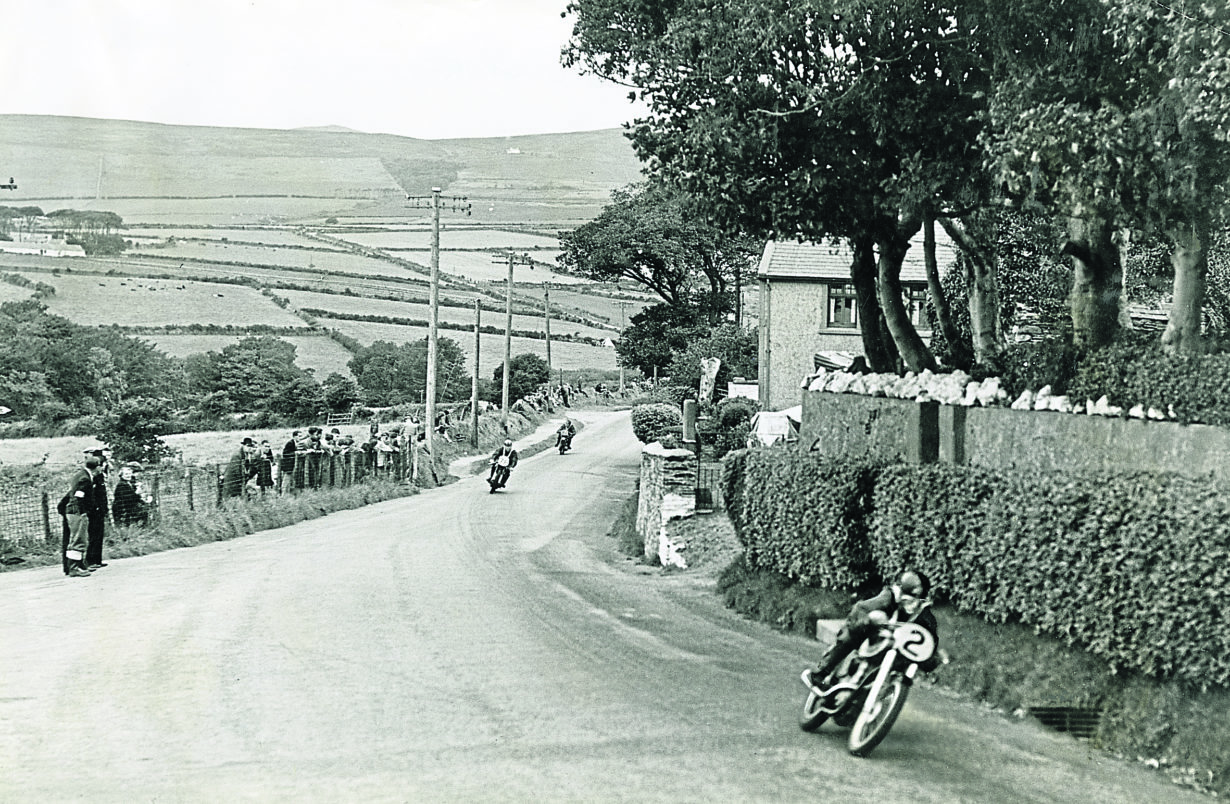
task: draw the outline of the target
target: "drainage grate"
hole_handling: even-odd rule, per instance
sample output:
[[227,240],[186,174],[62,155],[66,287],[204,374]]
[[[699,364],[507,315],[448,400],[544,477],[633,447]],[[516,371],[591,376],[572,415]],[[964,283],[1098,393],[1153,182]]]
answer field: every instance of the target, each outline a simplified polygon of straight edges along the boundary
[[1097,732],[1102,710],[1086,708],[1054,706],[1052,707],[1029,707],[1028,713],[1053,730],[1071,734],[1075,737],[1088,740]]

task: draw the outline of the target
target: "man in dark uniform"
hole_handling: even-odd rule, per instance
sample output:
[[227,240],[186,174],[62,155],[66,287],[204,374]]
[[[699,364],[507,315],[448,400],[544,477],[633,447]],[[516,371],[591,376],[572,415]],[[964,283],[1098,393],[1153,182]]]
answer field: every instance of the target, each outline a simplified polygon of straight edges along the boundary
[[85,562],[88,570],[92,571],[106,566],[102,559],[102,548],[109,511],[108,493],[106,481],[109,464],[105,451],[101,449],[86,450],[86,455],[93,455],[101,460],[99,471],[93,477],[94,506],[88,515],[88,541]]
[[84,467],[73,474],[68,491],[62,501],[67,530],[64,554],[65,560],[65,573],[70,577],[89,577],[91,573],[85,566],[89,524],[88,517],[94,506],[94,478],[100,471],[102,458],[91,454],[86,457]]

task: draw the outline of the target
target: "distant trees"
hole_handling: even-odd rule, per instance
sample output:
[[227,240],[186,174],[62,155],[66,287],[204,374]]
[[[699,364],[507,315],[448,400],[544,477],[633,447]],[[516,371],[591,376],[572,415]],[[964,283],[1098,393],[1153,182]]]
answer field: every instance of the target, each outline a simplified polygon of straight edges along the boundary
[[[419,403],[425,399],[427,371],[427,338],[398,345],[387,341],[377,341],[367,347],[360,348],[347,365],[355,377],[364,402],[376,406],[388,406],[411,402]],[[438,400],[447,401],[468,398],[470,391],[470,380],[465,368],[465,357],[459,345],[450,338],[439,338],[437,344],[437,370],[436,385]]]
[[[509,389],[510,402],[533,394],[541,386],[550,381],[550,372],[546,362],[541,356],[531,353],[523,353],[510,358]],[[493,372],[493,380],[492,393],[502,395],[502,388],[504,367],[501,363]]]

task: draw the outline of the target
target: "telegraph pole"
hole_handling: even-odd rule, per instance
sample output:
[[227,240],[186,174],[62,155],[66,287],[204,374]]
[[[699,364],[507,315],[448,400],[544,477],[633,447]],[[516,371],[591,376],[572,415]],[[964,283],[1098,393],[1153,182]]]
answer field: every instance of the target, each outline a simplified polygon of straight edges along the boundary
[[546,342],[546,360],[548,372],[548,384],[549,382],[552,364],[551,353],[550,314],[550,299],[549,295],[550,285],[550,281],[544,281],[544,318]]
[[[624,300],[617,300],[616,303],[619,307],[621,312],[621,320],[619,333],[621,338],[625,327],[625,309],[630,303]],[[625,369],[617,354],[617,360],[619,363],[619,389],[621,393],[625,391]]]
[[493,260],[498,263],[507,261],[506,327],[505,331],[504,360],[502,375],[502,400],[501,423],[506,430],[510,404],[509,389],[511,352],[512,304],[514,281],[514,266],[519,263],[527,265],[533,270],[533,261],[527,253],[517,254],[510,251],[505,254],[503,259]]
[[[420,201],[429,203],[432,210],[432,225],[429,302],[430,309],[427,358],[425,402],[425,444],[430,455],[432,450],[434,433],[438,353],[439,261],[439,239],[441,199],[441,187],[432,187],[430,196],[407,196],[407,200],[414,201],[417,207]],[[451,201],[453,211],[463,211],[469,216],[471,206],[464,197],[453,197]]]
[[476,296],[475,301],[474,346],[474,370],[472,382],[471,405],[471,446],[478,447],[479,399],[480,353],[481,303],[480,298]]

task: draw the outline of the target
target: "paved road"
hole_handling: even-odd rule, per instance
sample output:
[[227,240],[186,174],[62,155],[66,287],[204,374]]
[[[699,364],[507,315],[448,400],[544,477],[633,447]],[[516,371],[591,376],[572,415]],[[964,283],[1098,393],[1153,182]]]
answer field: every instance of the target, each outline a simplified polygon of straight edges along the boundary
[[505,493],[489,496],[480,477],[422,494],[228,542],[117,561],[90,579],[66,580],[53,567],[0,574],[0,801],[180,802],[255,801],[560,802],[653,801],[1106,802],[1203,800],[1136,766],[1108,760],[1069,738],[995,716],[932,690],[916,689],[897,727],[868,760],[847,756],[843,733],[829,725],[813,736],[797,730],[798,672],[815,654],[814,644],[742,620],[725,610],[699,575],[649,573],[615,556],[605,530],[632,488],[640,456],[625,414],[594,413],[568,456],[547,452],[522,462]]

